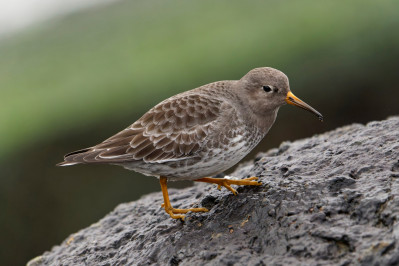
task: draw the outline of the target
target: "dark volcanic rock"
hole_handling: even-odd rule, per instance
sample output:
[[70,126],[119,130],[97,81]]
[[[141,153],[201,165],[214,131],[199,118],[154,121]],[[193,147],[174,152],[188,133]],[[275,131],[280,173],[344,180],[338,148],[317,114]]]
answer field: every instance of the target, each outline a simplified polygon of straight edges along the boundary
[[329,265],[333,264],[346,265],[399,265],[399,226],[398,222],[399,208],[399,118],[395,117],[381,122],[372,122],[365,126],[356,124],[307,139],[284,143],[278,148],[259,155],[254,163],[246,163],[235,172],[235,176],[242,177],[259,176],[264,185],[260,187],[240,187],[238,197],[225,190],[219,191],[209,184],[198,184],[193,187],[181,190],[169,190],[173,207],[205,206],[212,209],[207,213],[188,214],[185,223],[171,219],[161,208],[162,198],[161,193],[150,194],[135,202],[122,204],[97,223],[70,236],[59,246],[31,261],[31,265],[144,265],[148,264],[191,265],[217,264],[224,265],[267,265],[276,264]]

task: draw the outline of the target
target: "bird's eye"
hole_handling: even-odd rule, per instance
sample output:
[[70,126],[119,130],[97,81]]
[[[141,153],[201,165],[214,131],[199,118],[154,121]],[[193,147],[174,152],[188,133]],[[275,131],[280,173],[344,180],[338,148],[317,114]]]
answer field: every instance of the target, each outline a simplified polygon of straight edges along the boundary
[[266,92],[271,92],[272,90],[273,89],[269,86],[263,86],[263,90]]

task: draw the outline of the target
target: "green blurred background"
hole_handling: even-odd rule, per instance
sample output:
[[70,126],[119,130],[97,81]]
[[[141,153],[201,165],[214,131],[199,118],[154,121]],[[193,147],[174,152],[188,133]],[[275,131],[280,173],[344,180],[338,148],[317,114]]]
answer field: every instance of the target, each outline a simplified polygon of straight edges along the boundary
[[[288,75],[293,93],[320,111],[326,117],[323,124],[310,114],[291,106],[283,107],[274,126],[265,139],[247,159],[253,158],[256,153],[277,146],[283,141],[307,137],[350,123],[384,119],[389,116],[398,114],[399,84],[398,80],[399,60],[399,2],[386,0],[372,1],[207,1],[124,0],[59,17],[0,39],[0,229],[0,265],[20,265],[58,244],[70,234],[95,222],[109,212],[119,203],[136,200],[143,194],[160,190],[157,179],[140,175],[115,166],[95,166],[55,167],[65,153],[96,144],[134,122],[148,109],[162,100],[177,93],[217,80],[238,79],[252,68],[266,66],[278,68]],[[171,186],[178,187],[192,184],[179,182]]]

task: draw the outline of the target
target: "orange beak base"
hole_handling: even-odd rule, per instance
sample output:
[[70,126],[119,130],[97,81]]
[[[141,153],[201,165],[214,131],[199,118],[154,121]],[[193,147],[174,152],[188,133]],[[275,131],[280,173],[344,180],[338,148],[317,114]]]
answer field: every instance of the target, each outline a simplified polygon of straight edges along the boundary
[[320,121],[323,121],[323,117],[321,113],[320,113],[312,107],[304,102],[298,98],[290,91],[287,94],[286,98],[286,102],[289,104],[299,107],[308,111],[314,114],[318,117]]

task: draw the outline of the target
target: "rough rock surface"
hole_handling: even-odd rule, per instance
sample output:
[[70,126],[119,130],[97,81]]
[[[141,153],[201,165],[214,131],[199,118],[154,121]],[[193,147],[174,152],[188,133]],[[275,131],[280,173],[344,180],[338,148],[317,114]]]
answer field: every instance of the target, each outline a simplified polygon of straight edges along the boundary
[[380,122],[372,122],[366,125],[354,124],[314,137],[293,142],[283,142],[280,147],[259,155],[255,160],[240,167],[234,174],[239,177],[259,176],[264,185],[260,187],[243,187],[238,189],[240,195],[234,196],[226,190],[218,191],[213,185],[201,184],[182,190],[170,190],[172,205],[178,207],[204,206],[212,209],[207,213],[188,214],[185,223],[172,219],[161,209],[162,193],[155,193],[145,196],[138,201],[122,204],[97,223],[70,236],[63,243],[31,261],[30,265],[143,265],[149,264],[172,265],[203,265],[207,264],[230,265],[283,265],[287,264],[302,265],[399,265],[399,116]]

